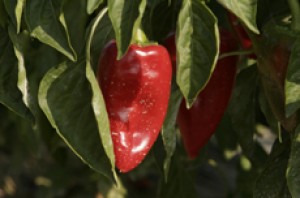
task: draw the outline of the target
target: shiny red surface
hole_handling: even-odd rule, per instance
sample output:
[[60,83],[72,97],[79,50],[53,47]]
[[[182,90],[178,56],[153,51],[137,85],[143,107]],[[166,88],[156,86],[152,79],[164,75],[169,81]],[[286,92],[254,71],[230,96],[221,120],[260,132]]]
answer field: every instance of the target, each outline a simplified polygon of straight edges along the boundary
[[[192,107],[188,110],[185,105],[185,101],[183,101],[180,107],[177,119],[177,123],[179,127],[185,147],[190,158],[196,158],[200,150],[209,140],[212,135],[215,131],[227,107],[235,81],[237,60],[238,60],[236,56],[230,56],[222,59],[218,61],[215,69],[206,87],[201,91]],[[230,52],[237,49],[236,40],[227,32],[222,30],[220,33],[221,40],[220,53]]]
[[172,69],[170,58],[167,50],[163,47],[158,45],[154,45],[142,47],[137,45],[131,45],[122,60],[116,61],[117,51],[116,43],[113,41],[108,44],[103,51],[99,61],[98,80],[103,93],[109,117],[112,138],[114,145],[114,151],[116,159],[116,166],[122,172],[127,172],[131,170],[141,163],[155,141],[161,128],[166,114],[170,92]]

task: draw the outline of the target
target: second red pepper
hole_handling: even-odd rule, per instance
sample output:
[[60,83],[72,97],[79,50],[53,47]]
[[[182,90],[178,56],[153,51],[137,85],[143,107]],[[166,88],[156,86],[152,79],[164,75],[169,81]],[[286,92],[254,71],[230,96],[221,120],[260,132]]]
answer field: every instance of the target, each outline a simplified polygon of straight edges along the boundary
[[[226,57],[218,61],[215,69],[210,79],[205,88],[201,91],[192,107],[188,110],[185,105],[185,101],[183,101],[180,107],[177,119],[177,123],[179,127],[186,150],[190,158],[196,158],[200,150],[208,141],[216,129],[219,123],[220,122],[228,104],[235,81],[237,60],[238,60],[236,56],[229,56],[231,57]],[[220,34],[221,39],[220,54],[232,51],[237,49],[237,45],[236,41],[228,31],[222,30]],[[169,50],[171,57],[173,57],[174,50]],[[168,45],[169,41],[166,45],[167,49],[171,49],[172,45]]]

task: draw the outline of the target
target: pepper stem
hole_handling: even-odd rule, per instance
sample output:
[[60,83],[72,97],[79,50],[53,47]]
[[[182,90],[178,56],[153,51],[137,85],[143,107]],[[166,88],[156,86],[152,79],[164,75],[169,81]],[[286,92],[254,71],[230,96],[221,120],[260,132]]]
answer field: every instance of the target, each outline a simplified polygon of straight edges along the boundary
[[292,22],[291,26],[292,30],[299,31],[300,31],[300,7],[299,0],[288,0],[288,3],[291,11],[292,17]]
[[147,37],[143,30],[141,28],[137,28],[136,30],[135,28],[135,31],[133,35],[132,42],[132,43],[143,44],[147,43],[149,42]]
[[147,2],[146,0],[142,0],[139,6],[139,14],[134,24],[133,28],[133,32],[132,36],[131,43],[135,43],[143,45],[144,44],[149,42],[148,39],[142,29],[142,20],[143,16],[146,6]]

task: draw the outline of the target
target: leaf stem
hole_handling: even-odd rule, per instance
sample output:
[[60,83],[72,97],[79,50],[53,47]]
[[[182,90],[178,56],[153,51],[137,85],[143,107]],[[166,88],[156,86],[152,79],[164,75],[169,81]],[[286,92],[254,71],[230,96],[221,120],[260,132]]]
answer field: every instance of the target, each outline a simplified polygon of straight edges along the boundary
[[218,59],[218,60],[231,56],[247,55],[254,53],[254,51],[252,50],[244,50],[242,51],[235,51],[227,53],[221,54]]
[[291,11],[292,17],[292,22],[291,26],[292,30],[299,31],[300,31],[300,7],[299,0],[288,0],[288,3]]

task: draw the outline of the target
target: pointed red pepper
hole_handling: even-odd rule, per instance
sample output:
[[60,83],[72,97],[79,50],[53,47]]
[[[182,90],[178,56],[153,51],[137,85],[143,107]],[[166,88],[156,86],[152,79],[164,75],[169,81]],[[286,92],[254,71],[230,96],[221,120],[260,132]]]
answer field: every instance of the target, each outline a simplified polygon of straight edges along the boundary
[[[179,127],[185,148],[190,158],[196,158],[200,150],[209,140],[212,135],[215,131],[219,123],[220,122],[228,104],[235,81],[237,60],[238,60],[236,56],[229,56],[218,61],[215,69],[210,79],[205,88],[201,91],[192,107],[189,109],[186,108],[185,101],[182,102],[179,111],[177,119],[177,123]],[[221,29],[220,34],[221,39],[220,54],[237,50],[237,42],[228,31],[222,30]],[[172,58],[176,50],[170,50],[171,56]],[[170,49],[171,45],[166,47]]]
[[165,117],[167,109],[170,92],[172,69],[170,58],[166,49],[162,46],[153,44],[153,45],[142,46],[135,44],[131,44],[126,54],[119,60],[117,60],[117,48],[114,40],[105,47],[99,60],[98,79],[99,84],[103,93],[110,122],[111,133],[113,142],[117,168],[122,172],[128,172],[137,166],[143,160],[157,138]]

